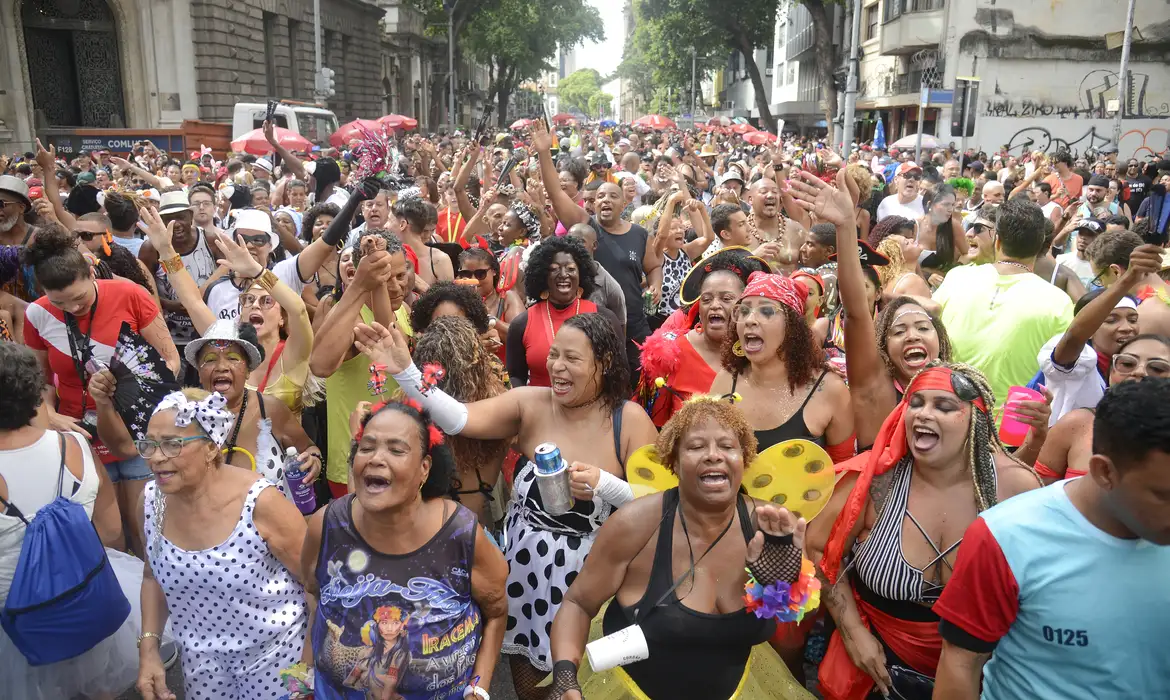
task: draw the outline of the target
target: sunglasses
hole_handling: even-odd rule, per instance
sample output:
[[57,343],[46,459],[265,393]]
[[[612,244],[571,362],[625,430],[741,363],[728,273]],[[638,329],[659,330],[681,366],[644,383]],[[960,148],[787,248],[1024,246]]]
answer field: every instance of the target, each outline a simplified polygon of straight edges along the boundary
[[480,269],[478,270],[460,270],[457,274],[457,278],[462,279],[469,279],[473,278],[481,282],[485,280],[491,270],[485,269]]
[[1129,375],[1136,371],[1140,366],[1144,366],[1145,374],[1152,377],[1165,377],[1170,375],[1170,362],[1159,358],[1151,358],[1143,363],[1139,357],[1125,353],[1120,353],[1113,356],[1112,361],[1112,366],[1120,375]]
[[903,179],[909,181],[920,181],[923,177],[919,174],[908,174],[903,176]]
[[106,232],[78,231],[73,232],[83,241],[87,242],[92,241],[96,237],[104,236]]
[[263,310],[267,310],[273,308],[276,304],[275,299],[269,295],[261,295],[246,293],[239,296],[239,305],[241,309],[253,306],[258,306]]
[[245,243],[258,247],[266,245],[270,242],[270,237],[266,234],[247,235],[240,233],[239,235]]

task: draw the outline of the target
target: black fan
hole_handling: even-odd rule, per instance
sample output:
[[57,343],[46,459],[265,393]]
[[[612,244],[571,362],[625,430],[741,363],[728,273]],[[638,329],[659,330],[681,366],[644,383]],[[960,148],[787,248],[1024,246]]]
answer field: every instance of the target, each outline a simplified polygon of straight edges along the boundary
[[128,323],[123,321],[110,367],[116,381],[113,403],[133,439],[137,440],[145,438],[146,428],[154,409],[166,395],[180,389],[179,384],[159,353],[140,336],[132,331]]

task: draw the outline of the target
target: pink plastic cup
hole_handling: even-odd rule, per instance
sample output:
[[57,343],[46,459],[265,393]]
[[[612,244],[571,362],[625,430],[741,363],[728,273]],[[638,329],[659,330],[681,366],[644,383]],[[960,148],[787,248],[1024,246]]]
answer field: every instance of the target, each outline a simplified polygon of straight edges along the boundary
[[1022,386],[1010,386],[1005,404],[999,430],[999,437],[1005,445],[1016,447],[1021,446],[1031,427],[1020,419],[1024,417],[1015,411],[1015,407],[1022,401],[1045,401],[1045,397],[1041,392]]

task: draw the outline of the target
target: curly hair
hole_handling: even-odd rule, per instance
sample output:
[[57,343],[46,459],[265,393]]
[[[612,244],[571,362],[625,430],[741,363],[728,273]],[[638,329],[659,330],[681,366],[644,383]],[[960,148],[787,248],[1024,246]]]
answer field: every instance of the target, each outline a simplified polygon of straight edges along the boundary
[[889,259],[888,264],[877,267],[876,272],[879,282],[879,289],[884,289],[887,284],[901,278],[905,272],[915,272],[915,267],[906,263],[900,242],[887,236],[876,247],[876,251]]
[[[469,403],[490,398],[504,393],[508,389],[506,373],[498,358],[483,348],[476,330],[468,320],[457,317],[440,317],[431,323],[427,333],[419,335],[413,354],[414,363],[420,367],[430,364],[438,364],[444,368],[444,375],[438,384],[439,388],[461,402]],[[457,469],[464,473],[474,469],[477,477],[482,466],[500,466],[511,440],[481,440],[452,435],[446,439],[454,456]],[[455,490],[460,491],[464,486],[457,481]]]
[[440,304],[447,302],[455,304],[474,327],[478,333],[484,333],[488,331],[489,320],[487,310],[475,287],[448,281],[439,281],[426,290],[412,306],[410,321],[415,334],[423,334],[432,323],[435,311]]
[[109,255],[102,251],[96,252],[96,257],[106,264],[110,272],[131,281],[144,288],[149,293],[153,291],[147,279],[134,254],[128,249],[116,244],[111,244]]
[[611,324],[603,315],[592,313],[581,313],[567,319],[561,328],[570,327],[580,331],[588,338],[596,361],[600,366],[602,380],[598,397],[609,410],[615,410],[622,406],[629,397],[631,384],[624,344]]
[[859,197],[856,206],[863,209],[872,195],[872,186],[873,178],[871,170],[858,162],[850,165],[846,166],[846,175],[854,181],[859,191]]
[[336,204],[328,203],[319,203],[309,208],[304,214],[300,236],[301,239],[306,242],[312,242],[312,232],[316,221],[320,216],[325,215],[335,218],[340,214],[340,209]]
[[548,291],[548,279],[553,258],[560,253],[569,253],[578,267],[578,279],[582,297],[589,298],[595,290],[595,282],[592,274],[593,264],[592,258],[581,242],[575,238],[565,236],[545,239],[532,250],[525,270],[524,281],[526,296],[531,299],[541,299],[543,294]]
[[65,289],[75,282],[90,276],[90,266],[82,254],[77,248],[77,236],[57,223],[51,223],[40,228],[35,238],[22,250],[22,263],[32,267],[37,280],[44,289],[54,291]]
[[[888,354],[888,336],[899,309],[908,305],[920,305],[918,301],[911,297],[905,296],[899,296],[887,303],[879,315],[875,330],[877,338],[879,356],[885,365],[891,377],[897,377],[897,372]],[[939,349],[938,360],[945,362],[950,362],[952,358],[952,347],[950,339],[945,327],[940,318],[926,311],[926,313],[937,335]]]
[[33,351],[24,345],[8,342],[0,342],[0,384],[6,388],[0,397],[0,431],[10,431],[25,427],[31,424],[42,401],[42,392],[45,382],[41,365]]
[[[782,303],[778,305],[782,311],[784,322],[784,338],[777,355],[785,364],[789,382],[789,390],[793,392],[812,381],[814,373],[823,363],[823,354],[815,346],[812,332],[803,316],[798,315],[794,309]],[[740,375],[751,366],[747,357],[736,355],[733,349],[739,341],[737,324],[732,322],[721,349],[721,358],[723,368],[735,375]]]
[[1136,233],[1128,231],[1109,232],[1098,235],[1094,241],[1087,248],[1086,253],[1095,271],[1107,269],[1110,265],[1116,265],[1123,270],[1128,269],[1130,255],[1135,249],[1143,244],[1143,239]]
[[913,230],[915,226],[915,222],[910,219],[894,215],[880,219],[872,228],[869,235],[868,241],[875,249],[886,237],[900,232],[905,229],[909,229]]
[[[422,452],[420,460],[428,456],[432,458],[431,469],[421,489],[422,498],[426,500],[451,496],[454,490],[453,477],[455,473],[455,462],[451,451],[446,442],[432,447],[430,443],[430,432],[435,426],[428,412],[423,411],[399,400],[393,400],[388,402],[378,410],[367,413],[360,422],[360,430],[363,432],[373,418],[387,412],[398,412],[410,418],[417,424],[419,444]],[[357,440],[353,439],[348,460],[348,469],[352,471],[359,444]]]
[[[385,251],[391,255],[404,253],[404,248],[401,239],[395,234],[385,229],[367,228],[362,234],[361,238],[363,239],[369,236],[380,236],[386,243]],[[356,269],[364,255],[361,248],[360,240],[352,245],[353,250],[352,261],[355,268]]]
[[757,456],[758,443],[753,430],[740,409],[730,402],[710,396],[699,396],[684,402],[683,407],[670,418],[659,433],[655,446],[659,461],[673,473],[677,473],[680,446],[693,428],[707,419],[712,419],[723,427],[729,429],[736,435],[743,453],[743,466],[745,470]]

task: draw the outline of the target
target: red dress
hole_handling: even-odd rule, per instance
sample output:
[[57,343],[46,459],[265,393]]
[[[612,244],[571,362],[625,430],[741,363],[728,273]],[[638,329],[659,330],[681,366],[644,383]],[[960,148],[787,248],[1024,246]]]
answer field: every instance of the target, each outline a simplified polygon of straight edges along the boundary
[[[647,409],[655,425],[660,428],[682,407],[683,403],[693,395],[706,393],[710,390],[717,373],[696,350],[687,337],[688,329],[684,327],[676,327],[668,323],[649,337],[642,345],[641,366],[641,378],[634,400]],[[664,386],[658,387],[655,381],[660,378],[664,380]]]
[[547,301],[541,301],[529,308],[523,339],[526,361],[529,371],[527,386],[547,387],[551,386],[546,364],[553,337],[567,319],[581,313],[597,313],[597,307],[593,302],[583,299],[579,299],[563,309],[558,309]]

